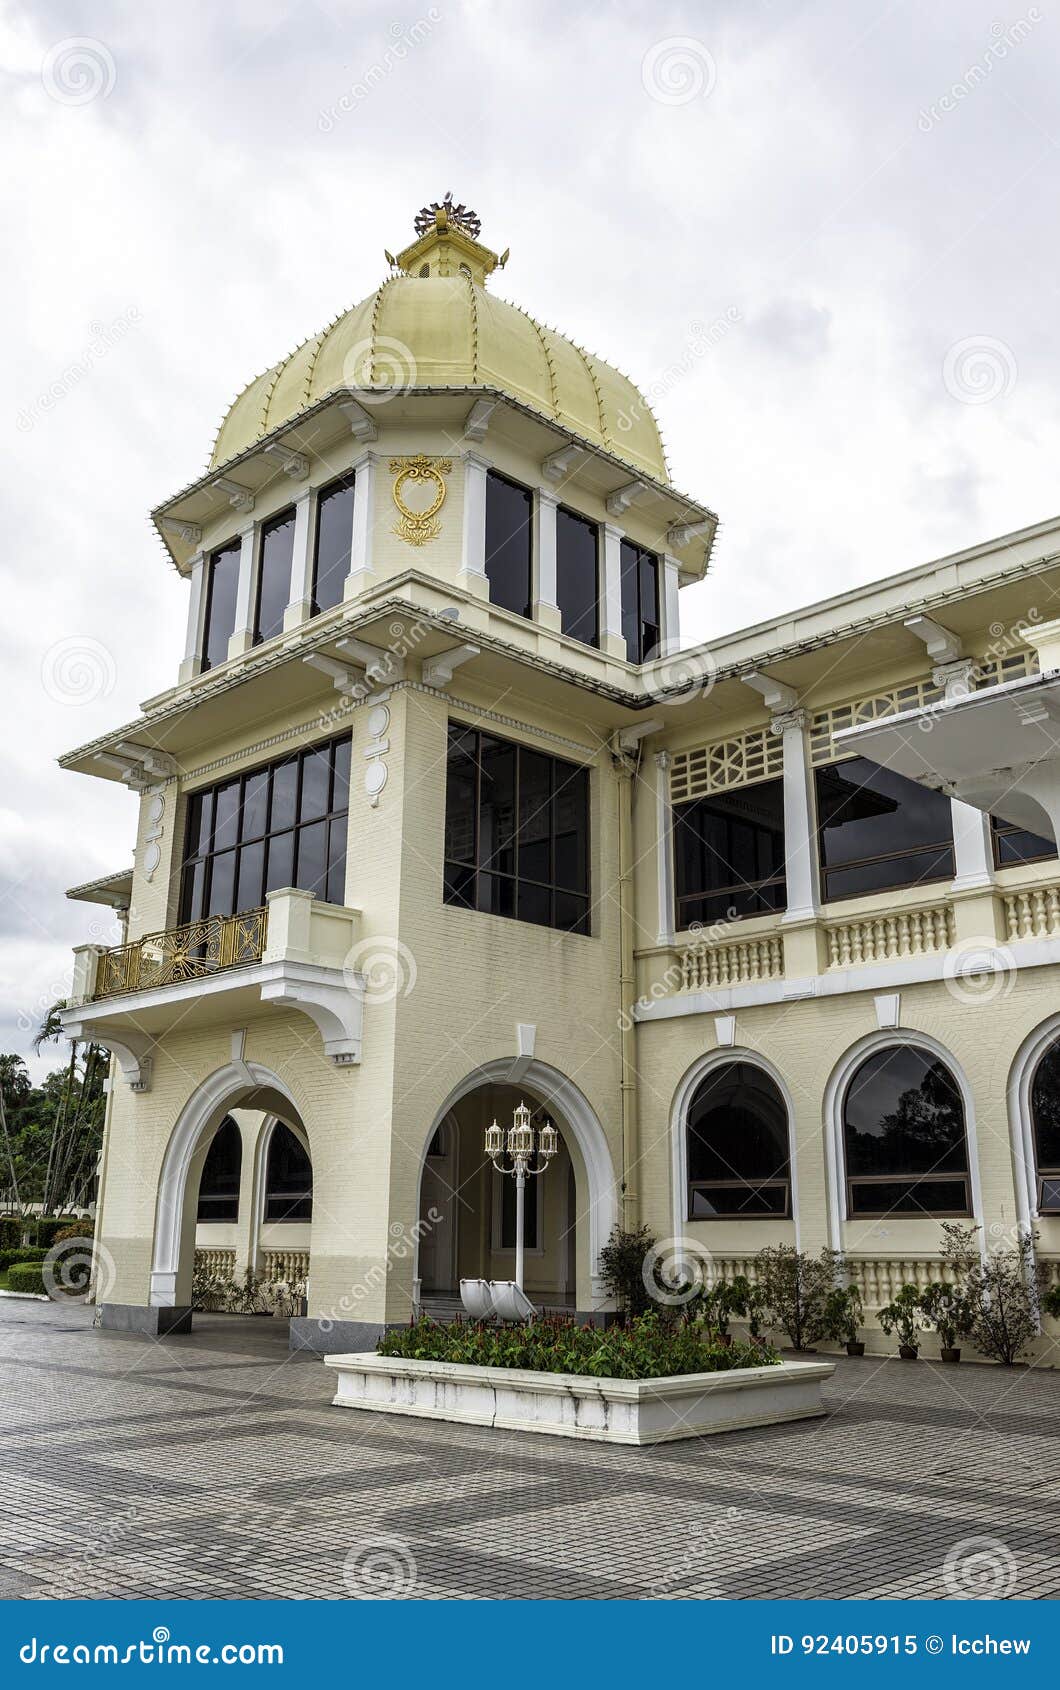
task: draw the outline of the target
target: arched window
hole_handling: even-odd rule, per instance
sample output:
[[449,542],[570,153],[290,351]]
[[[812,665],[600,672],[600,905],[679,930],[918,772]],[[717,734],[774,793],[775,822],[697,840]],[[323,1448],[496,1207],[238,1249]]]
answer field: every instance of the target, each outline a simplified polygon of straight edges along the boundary
[[787,1217],[791,1213],[788,1121],[785,1103],[774,1081],[761,1069],[750,1063],[734,1062],[709,1072],[695,1089],[687,1112],[688,1188],[688,1219]]
[[1060,1039],[1048,1049],[1035,1070],[1031,1095],[1031,1110],[1034,1134],[1037,1186],[1037,1208],[1041,1214],[1060,1215]]
[[309,1221],[312,1216],[312,1166],[308,1155],[296,1135],[283,1122],[278,1122],[273,1131],[269,1146],[266,1178],[265,1221]]
[[847,1087],[843,1108],[848,1216],[852,1217],[898,1215],[964,1216],[971,1212],[963,1101],[956,1083],[946,1064],[929,1052],[907,1045],[895,1045],[873,1053],[857,1067]]
[[230,1116],[224,1119],[215,1134],[207,1154],[200,1181],[197,1214],[197,1220],[205,1222],[233,1222],[238,1220],[242,1143],[240,1128]]

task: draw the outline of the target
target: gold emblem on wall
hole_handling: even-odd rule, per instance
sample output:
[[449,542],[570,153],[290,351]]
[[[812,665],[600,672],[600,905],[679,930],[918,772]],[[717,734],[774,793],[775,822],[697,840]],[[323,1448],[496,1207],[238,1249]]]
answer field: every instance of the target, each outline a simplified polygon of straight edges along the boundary
[[393,498],[400,517],[393,531],[410,545],[420,546],[437,537],[441,528],[438,515],[446,499],[447,489],[445,478],[452,470],[451,459],[430,457],[423,454],[405,458],[391,458],[389,468],[394,477]]

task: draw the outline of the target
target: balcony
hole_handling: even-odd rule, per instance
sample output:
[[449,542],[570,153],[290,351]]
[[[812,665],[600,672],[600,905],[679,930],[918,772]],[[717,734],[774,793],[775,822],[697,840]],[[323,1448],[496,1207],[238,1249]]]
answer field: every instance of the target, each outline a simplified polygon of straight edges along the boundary
[[282,1007],[307,1015],[319,1030],[325,1053],[336,1067],[360,1062],[365,979],[356,967],[361,911],[316,901],[309,892],[288,888],[269,893],[266,906],[228,917],[215,916],[145,935],[119,947],[82,946],[76,950],[71,1002],[61,1017],[67,1037],[97,1043],[113,1051],[133,1092],[150,1090],[154,1050],[167,1033],[217,1025],[240,1026]]
[[144,936],[134,942],[98,953],[91,998],[93,1002],[127,993],[196,980],[232,968],[262,960],[268,929],[268,908],[262,907],[229,917],[214,916]]

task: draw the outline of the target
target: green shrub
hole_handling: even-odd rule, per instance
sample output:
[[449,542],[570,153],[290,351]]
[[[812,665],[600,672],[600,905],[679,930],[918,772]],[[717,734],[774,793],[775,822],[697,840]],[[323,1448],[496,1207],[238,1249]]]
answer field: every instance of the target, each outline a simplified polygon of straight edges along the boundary
[[0,1272],[6,1272],[13,1264],[20,1263],[43,1261],[47,1253],[43,1248],[34,1246],[22,1246],[0,1249]]
[[754,1258],[754,1268],[764,1307],[766,1324],[784,1330],[796,1351],[808,1348],[826,1335],[828,1328],[828,1298],[843,1273],[842,1255],[825,1247],[816,1259],[789,1245],[764,1247]]
[[1013,1365],[1039,1334],[1044,1297],[1048,1295],[1048,1270],[1035,1253],[1036,1234],[1018,1231],[1012,1248],[992,1248],[980,1256],[977,1226],[966,1230],[954,1222],[942,1225],[944,1240],[942,1255],[962,1296],[963,1335],[967,1335],[980,1353],[1005,1365]]
[[645,1265],[657,1241],[653,1233],[645,1226],[631,1232],[615,1225],[600,1255],[601,1273],[606,1291],[628,1316],[646,1313],[652,1307],[652,1300],[646,1280]]
[[89,1217],[82,1221],[75,1221],[54,1232],[51,1242],[53,1246],[74,1239],[94,1239],[94,1223]]
[[26,1293],[45,1294],[42,1262],[19,1262],[9,1268],[7,1276],[9,1289],[16,1292]]
[[639,1379],[757,1367],[779,1361],[775,1353],[759,1344],[734,1343],[728,1346],[712,1342],[709,1332],[698,1322],[667,1323],[653,1312],[634,1317],[625,1326],[602,1329],[581,1325],[562,1317],[537,1318],[526,1324],[501,1326],[460,1321],[442,1326],[425,1319],[385,1334],[376,1345],[380,1355],[608,1378]]
[[74,1216],[62,1215],[58,1216],[41,1216],[29,1222],[31,1235],[35,1244],[48,1249],[55,1240],[58,1233],[72,1228],[76,1229],[74,1235],[79,1236],[81,1232],[81,1224]]
[[0,1219],[0,1249],[7,1249],[17,1247],[21,1240],[23,1228],[23,1224],[19,1216],[3,1215]]
[[914,1284],[903,1284],[891,1303],[879,1308],[878,1319],[882,1329],[886,1334],[897,1333],[900,1346],[916,1350],[919,1346],[919,1336],[925,1325],[920,1289]]

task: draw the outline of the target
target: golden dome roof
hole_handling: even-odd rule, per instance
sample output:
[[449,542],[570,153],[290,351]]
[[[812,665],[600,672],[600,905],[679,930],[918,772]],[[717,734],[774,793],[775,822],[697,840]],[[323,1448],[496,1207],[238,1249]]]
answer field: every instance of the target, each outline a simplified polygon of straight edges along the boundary
[[395,273],[374,292],[251,383],[232,404],[219,429],[209,466],[219,469],[336,391],[347,389],[481,389],[500,392],[666,486],[670,477],[654,415],[641,392],[620,371],[486,290],[486,277],[505,262],[477,241],[477,219],[447,200],[425,209],[417,220],[418,240],[391,262]]

